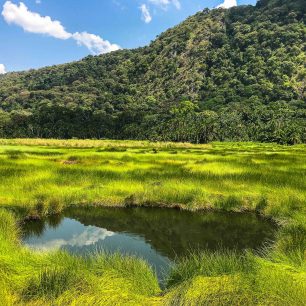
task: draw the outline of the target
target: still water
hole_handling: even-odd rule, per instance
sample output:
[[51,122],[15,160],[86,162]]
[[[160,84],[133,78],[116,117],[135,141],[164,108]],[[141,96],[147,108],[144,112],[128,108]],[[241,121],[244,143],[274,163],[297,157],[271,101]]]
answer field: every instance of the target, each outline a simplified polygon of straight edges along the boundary
[[258,249],[273,241],[276,233],[276,227],[268,221],[250,213],[242,213],[199,212],[195,213],[171,209],[145,208],[70,208],[60,215],[49,217],[43,220],[26,222],[23,227],[23,242],[31,248],[48,251],[61,249],[76,254],[85,255],[96,251],[117,252],[132,255],[143,258],[156,270],[158,278],[162,281],[174,260],[187,254],[192,250],[217,250],[221,248],[232,249],[239,251],[247,249]]

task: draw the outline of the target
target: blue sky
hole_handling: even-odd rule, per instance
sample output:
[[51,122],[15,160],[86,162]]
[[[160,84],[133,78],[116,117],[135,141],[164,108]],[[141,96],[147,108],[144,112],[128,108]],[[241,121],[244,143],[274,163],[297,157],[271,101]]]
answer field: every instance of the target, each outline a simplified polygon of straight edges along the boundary
[[255,4],[257,0],[23,0],[22,2],[14,0],[9,1],[0,0],[0,37],[1,41],[0,56],[0,73],[7,71],[16,71],[68,62],[80,59],[90,54],[99,54],[122,48],[133,48],[146,45],[159,34],[169,28],[179,23],[189,16],[206,7],[213,8],[221,4],[227,6],[247,4]]

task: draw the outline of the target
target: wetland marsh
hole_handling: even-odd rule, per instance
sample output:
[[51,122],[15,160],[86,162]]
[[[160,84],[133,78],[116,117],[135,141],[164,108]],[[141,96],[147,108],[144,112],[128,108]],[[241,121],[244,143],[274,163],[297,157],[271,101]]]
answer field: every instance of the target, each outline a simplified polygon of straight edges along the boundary
[[[202,145],[124,141],[108,141],[20,139],[16,140],[0,140],[0,284],[4,305],[78,304],[123,305],[165,305],[238,304],[251,305],[271,303],[277,305],[303,305],[306,295],[306,271],[305,260],[306,248],[305,207],[306,199],[305,176],[306,172],[305,145],[287,146],[251,143],[216,143]],[[158,260],[166,260],[169,268],[161,286],[161,273],[149,256],[144,256],[143,250]],[[81,245],[80,235],[85,238],[86,256],[74,251]],[[103,236],[105,243],[109,238],[108,247],[93,243]],[[46,241],[57,246],[47,252]],[[125,251],[118,251],[117,245],[125,245]]]

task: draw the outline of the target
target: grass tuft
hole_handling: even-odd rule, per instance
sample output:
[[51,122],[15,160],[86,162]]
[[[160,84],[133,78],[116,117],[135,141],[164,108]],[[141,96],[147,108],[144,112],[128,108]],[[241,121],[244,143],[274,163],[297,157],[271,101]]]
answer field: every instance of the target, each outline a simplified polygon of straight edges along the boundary
[[28,285],[23,292],[23,296],[25,300],[36,300],[41,299],[48,300],[57,298],[66,291],[72,288],[80,287],[82,280],[73,270],[54,267],[47,267],[42,270],[37,276],[30,279]]
[[[48,140],[43,139],[0,139],[0,282],[1,302],[5,305],[118,305],[304,305],[306,298],[306,219],[305,215],[306,191],[306,145],[290,146],[272,144],[244,143],[215,143],[207,145],[196,145],[185,143],[152,143],[145,141]],[[282,225],[274,246],[256,255],[247,252],[243,255],[228,251],[193,253],[177,262],[170,273],[166,290],[162,293],[153,270],[143,260],[118,255],[98,254],[89,258],[76,257],[60,252],[48,254],[29,251],[19,243],[19,232],[15,216],[5,208],[18,214],[18,218],[38,218],[50,214],[59,214],[63,208],[72,205],[81,207],[89,204],[120,207],[135,205],[144,206],[177,207],[194,211],[198,209],[218,209],[230,211],[251,210],[271,218]],[[54,226],[61,219],[54,219]]]

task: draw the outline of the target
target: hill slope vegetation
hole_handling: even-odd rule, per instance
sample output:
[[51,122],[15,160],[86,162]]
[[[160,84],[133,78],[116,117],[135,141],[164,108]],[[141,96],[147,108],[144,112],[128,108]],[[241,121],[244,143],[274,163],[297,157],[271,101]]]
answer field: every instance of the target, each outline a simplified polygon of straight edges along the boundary
[[9,73],[0,77],[0,137],[88,138],[141,139],[183,141],[202,143],[216,140],[227,141],[256,141],[285,143],[290,144],[306,142],[306,118],[305,95],[306,74],[305,61],[306,33],[305,0],[261,0],[254,6],[241,6],[229,9],[204,10],[162,34],[147,47],[131,50],[122,50],[99,56],[89,56],[77,62],[18,73]]

